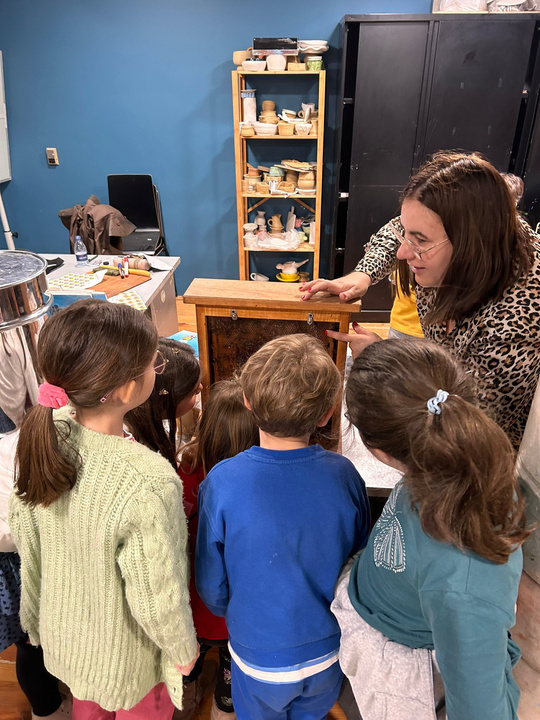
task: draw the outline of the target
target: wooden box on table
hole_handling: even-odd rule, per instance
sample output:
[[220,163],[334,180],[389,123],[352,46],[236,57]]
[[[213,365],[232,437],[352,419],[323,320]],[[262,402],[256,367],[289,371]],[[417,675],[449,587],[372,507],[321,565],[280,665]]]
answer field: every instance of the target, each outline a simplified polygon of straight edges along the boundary
[[[337,296],[316,296],[309,301],[302,301],[298,283],[283,283],[204,279],[198,278],[193,280],[184,295],[184,303],[195,304],[200,359],[203,375],[203,405],[212,383],[229,378],[266,342],[280,336],[297,333],[305,333],[318,338],[324,345],[340,371],[344,372],[347,346],[325,335],[325,330],[348,332],[350,314],[360,312],[361,302],[342,303]],[[341,397],[332,420],[332,431],[338,431],[341,405]]]

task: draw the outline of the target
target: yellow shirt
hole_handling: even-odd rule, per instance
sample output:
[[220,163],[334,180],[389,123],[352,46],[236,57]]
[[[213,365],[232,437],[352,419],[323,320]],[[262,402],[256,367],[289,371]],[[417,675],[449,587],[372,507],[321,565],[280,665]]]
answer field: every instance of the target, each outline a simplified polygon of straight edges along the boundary
[[390,326],[395,330],[414,337],[424,337],[417,310],[416,301],[416,296],[413,288],[411,288],[411,296],[406,296],[400,290],[398,282],[396,285],[396,294],[390,316]]

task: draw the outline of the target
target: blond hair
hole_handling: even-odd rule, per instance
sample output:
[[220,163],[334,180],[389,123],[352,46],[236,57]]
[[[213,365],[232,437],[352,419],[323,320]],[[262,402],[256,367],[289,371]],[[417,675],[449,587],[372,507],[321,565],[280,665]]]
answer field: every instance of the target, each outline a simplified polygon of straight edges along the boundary
[[301,437],[312,434],[325,414],[336,402],[341,386],[341,375],[321,342],[315,338],[304,334],[295,334],[277,338],[265,344],[244,365],[240,378],[243,390],[252,411],[256,423],[261,430],[277,437]]

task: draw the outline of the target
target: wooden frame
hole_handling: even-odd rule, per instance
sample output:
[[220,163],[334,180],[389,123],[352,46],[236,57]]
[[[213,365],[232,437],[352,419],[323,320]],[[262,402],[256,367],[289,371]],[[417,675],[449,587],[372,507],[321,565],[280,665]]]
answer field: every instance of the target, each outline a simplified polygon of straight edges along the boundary
[[[198,278],[193,281],[184,294],[184,303],[195,304],[200,363],[203,373],[203,385],[202,400],[204,404],[214,377],[208,327],[210,318],[231,318],[235,320],[256,319],[261,320],[298,321],[312,325],[332,323],[335,329],[344,333],[348,332],[351,313],[360,313],[361,302],[342,303],[337,296],[316,296],[309,301],[302,301],[297,284],[282,284],[228,280],[215,280]],[[346,344],[328,339],[330,351],[340,372],[344,372],[347,348]],[[332,429],[336,431],[339,427],[341,408],[340,397],[332,422]],[[277,337],[285,333],[277,331],[272,337]]]

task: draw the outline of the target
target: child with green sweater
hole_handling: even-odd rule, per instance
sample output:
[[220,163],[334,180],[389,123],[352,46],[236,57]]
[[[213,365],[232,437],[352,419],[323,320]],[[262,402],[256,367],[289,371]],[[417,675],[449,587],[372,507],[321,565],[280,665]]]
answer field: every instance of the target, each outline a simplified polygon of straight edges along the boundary
[[103,720],[117,717],[170,720],[174,707],[182,706],[182,676],[190,672],[199,653],[189,606],[187,536],[180,481],[169,462],[127,436],[123,429],[124,414],[146,400],[152,390],[156,373],[162,372],[165,362],[157,351],[157,331],[149,320],[131,307],[84,299],[57,313],[45,323],[38,344],[39,367],[45,382],[40,387],[38,403],[23,420],[17,451],[16,493],[11,497],[10,526],[21,555],[22,575],[21,622],[33,645],[42,644],[47,669],[70,686],[74,696],[73,720]]

